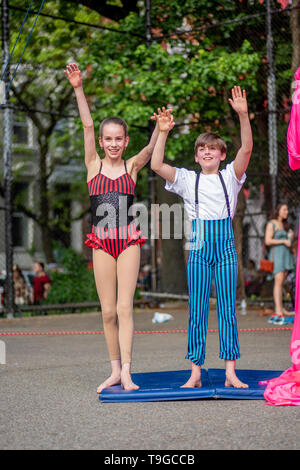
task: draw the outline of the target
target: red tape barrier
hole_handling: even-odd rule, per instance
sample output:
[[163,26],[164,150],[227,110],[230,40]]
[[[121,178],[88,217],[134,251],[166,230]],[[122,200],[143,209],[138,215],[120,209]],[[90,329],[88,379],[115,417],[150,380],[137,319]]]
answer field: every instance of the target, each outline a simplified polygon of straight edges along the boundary
[[[102,335],[105,333],[102,331],[98,331],[92,332],[86,331],[88,332],[0,332],[0,336],[17,336],[38,335]],[[268,331],[292,331],[292,326],[287,328],[256,328],[238,329],[238,332],[245,332]],[[172,333],[187,333],[189,330],[146,330],[144,331],[136,331],[133,333],[137,334]],[[207,331],[210,333],[215,333],[219,331],[218,329],[208,329]]]

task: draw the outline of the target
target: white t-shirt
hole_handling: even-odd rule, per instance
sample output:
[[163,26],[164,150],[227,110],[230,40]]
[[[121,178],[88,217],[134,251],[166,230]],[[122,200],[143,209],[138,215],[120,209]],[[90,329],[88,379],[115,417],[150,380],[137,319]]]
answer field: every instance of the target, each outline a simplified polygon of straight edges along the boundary
[[[225,196],[219,175],[215,174],[205,175],[201,172],[198,190],[198,215],[196,215],[195,204],[195,194],[196,172],[182,168],[176,168],[174,184],[166,181],[165,189],[178,195],[183,199],[188,218],[191,220],[198,218],[208,220],[215,220],[227,218],[228,214]],[[233,219],[236,209],[238,194],[246,178],[245,173],[239,181],[237,178],[233,166],[234,162],[230,162],[221,172],[228,194],[230,209],[230,214]]]

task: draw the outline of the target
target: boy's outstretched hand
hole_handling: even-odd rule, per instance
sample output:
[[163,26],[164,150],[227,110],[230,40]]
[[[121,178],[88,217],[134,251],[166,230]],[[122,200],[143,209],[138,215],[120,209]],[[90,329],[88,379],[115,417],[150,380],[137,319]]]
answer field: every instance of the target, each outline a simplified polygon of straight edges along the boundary
[[172,110],[173,109],[166,109],[163,106],[162,111],[159,107],[158,110],[158,114],[154,113],[151,119],[156,120],[159,126],[159,130],[162,132],[168,132],[174,127],[175,123],[173,119]]
[[64,73],[68,79],[71,85],[75,88],[82,86],[82,75],[77,65],[78,64],[72,63],[68,65],[67,64],[65,72]]
[[241,90],[240,86],[234,86],[232,89],[232,100],[230,97],[229,100],[228,100],[233,109],[239,114],[244,114],[248,113],[248,107],[246,95],[246,91],[245,90]]

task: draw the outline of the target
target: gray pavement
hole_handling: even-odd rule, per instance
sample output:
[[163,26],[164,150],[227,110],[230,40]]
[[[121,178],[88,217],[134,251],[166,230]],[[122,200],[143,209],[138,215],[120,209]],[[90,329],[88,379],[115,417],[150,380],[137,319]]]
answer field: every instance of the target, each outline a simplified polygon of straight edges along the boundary
[[[1,394],[0,415],[0,449],[51,449],[139,450],[266,449],[299,449],[300,421],[299,407],[272,407],[259,400],[208,400],[142,403],[101,404],[96,393],[96,388],[110,373],[108,356],[103,335],[41,335],[35,336],[0,336],[6,347],[6,365],[0,365],[0,390]],[[134,342],[133,372],[143,372],[186,369],[190,364],[184,359],[186,352],[186,333],[163,333],[157,334],[136,334]],[[242,357],[237,364],[237,368],[284,370],[291,365],[289,352],[291,330],[239,332]],[[89,313],[0,320],[0,332],[46,332],[99,331],[103,329],[99,313]],[[187,329],[187,304],[167,304],[165,309],[135,310],[135,330],[154,330]],[[219,346],[217,333],[208,333],[206,368],[223,368],[223,362],[218,358]],[[256,310],[248,310],[245,316],[238,313],[238,328],[269,328],[265,317],[259,317]],[[175,318],[167,323],[155,324],[151,321],[155,310],[172,314]],[[217,328],[216,313],[212,307],[208,328]]]

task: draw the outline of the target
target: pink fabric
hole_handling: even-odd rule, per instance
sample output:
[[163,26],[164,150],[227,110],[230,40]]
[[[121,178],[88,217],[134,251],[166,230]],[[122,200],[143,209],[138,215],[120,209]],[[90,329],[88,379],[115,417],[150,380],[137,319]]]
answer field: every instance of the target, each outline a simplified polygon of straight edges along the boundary
[[300,124],[300,68],[298,68],[295,74],[295,82],[296,86],[295,91],[293,97],[293,101],[290,121],[287,134],[287,146],[288,152],[289,164],[292,170],[300,169],[300,134],[299,130]]
[[[292,367],[288,369],[279,377],[265,382],[260,382],[267,385],[264,394],[267,404],[278,406],[287,406],[289,405],[300,406],[300,255],[300,236],[298,236],[298,243],[296,275],[295,310],[295,316],[290,345],[290,351]],[[296,87],[294,94],[290,121],[287,136],[287,146],[288,150],[289,164],[292,170],[300,169],[300,67],[295,73]],[[300,219],[299,222],[299,230],[298,234],[300,235]]]

